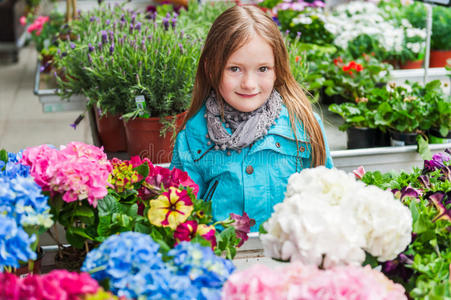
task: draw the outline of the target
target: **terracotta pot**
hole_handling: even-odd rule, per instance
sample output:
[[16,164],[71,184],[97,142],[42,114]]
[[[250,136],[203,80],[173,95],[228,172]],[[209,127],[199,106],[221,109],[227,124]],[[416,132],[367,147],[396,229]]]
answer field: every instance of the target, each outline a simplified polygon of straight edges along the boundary
[[408,61],[401,65],[400,66],[401,69],[414,69],[423,68],[423,65],[424,59],[420,59],[422,60],[410,61]]
[[451,50],[431,50],[430,53],[430,66],[428,66],[432,68],[437,67],[445,67],[447,62],[447,59],[451,59]]
[[[160,136],[160,132],[163,126],[160,122],[160,117],[155,117],[153,118],[141,118],[131,119],[124,122],[126,134],[128,152],[130,156],[134,156],[138,155],[142,158],[149,158],[152,163],[168,163],[172,160],[173,141],[172,139],[174,131],[169,129],[164,136]],[[176,127],[179,127],[182,123],[186,112],[173,116],[165,117],[169,121],[176,117]]]
[[15,269],[14,273],[15,275],[20,277],[21,278],[26,277],[31,274],[40,274],[41,272],[41,263],[44,256],[44,251],[40,247],[37,253],[37,258],[34,262],[33,269],[30,273],[30,271],[28,267],[28,263],[25,264],[20,266],[19,268]]
[[122,121],[118,115],[111,115],[107,114],[102,116],[101,117],[98,109],[94,107],[95,115],[96,125],[100,141],[104,148],[104,151],[109,152],[119,152],[127,150],[127,144],[125,134],[125,129]]

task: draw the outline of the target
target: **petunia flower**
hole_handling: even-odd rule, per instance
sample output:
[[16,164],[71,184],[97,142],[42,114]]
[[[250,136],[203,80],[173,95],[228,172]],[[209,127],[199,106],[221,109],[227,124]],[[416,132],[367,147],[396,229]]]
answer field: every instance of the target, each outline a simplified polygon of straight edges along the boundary
[[232,213],[230,214],[230,218],[235,221],[235,222],[230,225],[235,227],[237,237],[240,239],[238,246],[239,247],[244,244],[244,242],[248,240],[248,235],[246,235],[250,232],[250,228],[255,225],[255,220],[250,218],[249,217],[245,211],[242,216]]
[[193,204],[186,190],[180,190],[174,187],[170,187],[168,191],[161,194],[158,198],[150,201],[150,208],[148,212],[148,216],[150,223],[156,226],[170,227],[174,231],[180,223],[184,223],[193,211]]
[[447,209],[444,204],[445,194],[444,192],[436,192],[434,193],[429,195],[427,198],[435,207],[439,212],[435,218],[434,217],[433,222],[440,219],[443,220],[447,220],[451,223],[451,209]]

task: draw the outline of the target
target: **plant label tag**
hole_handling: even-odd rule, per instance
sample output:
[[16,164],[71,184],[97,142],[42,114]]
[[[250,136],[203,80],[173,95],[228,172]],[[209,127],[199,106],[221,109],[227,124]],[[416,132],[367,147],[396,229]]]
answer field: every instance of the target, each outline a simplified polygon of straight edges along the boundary
[[146,104],[144,95],[139,95],[135,97],[135,101],[137,109],[140,110],[139,115],[140,117],[145,118],[150,118],[149,113],[146,112]]

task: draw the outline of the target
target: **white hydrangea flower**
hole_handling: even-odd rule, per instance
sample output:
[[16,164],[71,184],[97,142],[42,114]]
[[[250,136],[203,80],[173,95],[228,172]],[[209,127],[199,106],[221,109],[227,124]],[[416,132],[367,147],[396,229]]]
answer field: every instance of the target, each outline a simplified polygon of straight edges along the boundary
[[323,166],[306,170],[296,173],[289,178],[284,201],[274,206],[274,212],[271,217],[264,225],[267,234],[260,235],[266,256],[287,260],[300,261],[304,263],[321,265],[326,268],[338,265],[350,264],[359,265],[365,260],[365,251],[383,261],[392,259],[405,249],[410,242],[411,236],[412,220],[409,209],[393,197],[391,193],[372,186],[366,186],[362,181],[356,181],[355,176],[336,169],[329,170]]

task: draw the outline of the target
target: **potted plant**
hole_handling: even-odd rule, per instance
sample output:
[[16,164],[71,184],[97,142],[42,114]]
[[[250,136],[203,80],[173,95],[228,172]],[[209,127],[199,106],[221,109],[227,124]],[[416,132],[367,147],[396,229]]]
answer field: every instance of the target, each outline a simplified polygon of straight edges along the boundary
[[334,103],[329,106],[330,111],[338,114],[343,118],[344,122],[339,128],[341,130],[347,132],[347,148],[349,149],[378,147],[389,146],[388,135],[380,130],[375,123],[376,108],[378,103],[363,97],[357,99],[356,102],[347,102],[339,104]]
[[21,18],[22,25],[26,27],[27,32],[30,34],[30,38],[34,44],[39,55],[39,59],[41,67],[39,72],[49,73],[51,69],[57,51],[56,47],[59,40],[59,36],[66,32],[68,27],[62,27],[65,23],[64,16],[56,11],[54,11],[47,16],[37,16],[30,13],[28,15]]
[[312,67],[312,72],[322,74],[325,79],[323,82],[324,93],[323,102],[328,104],[326,96],[339,96],[340,102],[349,101],[353,102],[365,96],[366,91],[375,87],[388,81],[388,72],[391,68],[390,64],[382,63],[371,55],[365,54],[356,59],[349,58],[349,56],[345,56],[335,55],[318,63]]
[[375,119],[375,124],[380,127],[389,131],[391,138],[391,142],[393,146],[415,145],[418,133],[424,135],[426,131],[430,129],[437,116],[437,111],[430,104],[437,95],[436,88],[440,88],[440,81],[436,80],[429,83],[424,86],[416,82],[412,83],[406,82],[403,86],[392,83],[386,88],[371,90],[366,96],[373,101],[378,103]]
[[[451,12],[449,8],[440,6],[432,6],[432,24],[431,47],[430,60],[429,67],[445,67],[447,59],[451,58],[451,38],[449,34],[449,29],[451,26]],[[426,28],[426,22],[427,10],[423,3],[419,2],[415,2],[409,5],[401,6],[400,5],[402,17],[406,18],[415,28]]]
[[[101,111],[100,115],[116,116],[124,119],[125,130],[123,131],[129,154],[148,157],[155,163],[169,162],[171,157],[171,138],[173,134],[174,122],[183,118],[182,114],[189,106],[195,71],[202,43],[196,35],[192,35],[179,25],[178,20],[186,17],[168,13],[164,15],[152,14],[150,19],[141,13],[125,10],[120,6],[109,8],[104,6],[80,16],[79,20],[72,22],[72,32],[81,36],[81,40],[64,42],[60,48],[62,55],[59,59],[59,64],[70,75],[67,81],[57,79],[62,96],[67,97],[73,93],[83,93],[89,100],[89,105],[97,108]],[[113,139],[117,139],[117,131],[112,129]],[[205,8],[215,11],[219,14],[219,9]],[[187,22],[185,18],[182,24]]]

